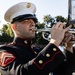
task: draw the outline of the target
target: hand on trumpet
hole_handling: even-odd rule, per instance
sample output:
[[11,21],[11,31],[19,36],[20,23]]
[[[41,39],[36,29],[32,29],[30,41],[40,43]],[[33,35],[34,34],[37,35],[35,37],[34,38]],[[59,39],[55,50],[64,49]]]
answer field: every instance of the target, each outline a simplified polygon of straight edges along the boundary
[[64,38],[66,32],[70,30],[71,26],[71,25],[65,28],[64,27],[66,23],[58,22],[57,24],[53,25],[52,29],[51,30],[51,37],[50,42],[55,44],[55,45],[59,46],[62,41]]
[[67,32],[66,32],[63,40],[61,44],[64,44],[66,50],[71,51],[69,52],[73,53],[73,49],[72,49],[74,42],[75,44],[74,40],[75,42],[75,38],[74,34]]

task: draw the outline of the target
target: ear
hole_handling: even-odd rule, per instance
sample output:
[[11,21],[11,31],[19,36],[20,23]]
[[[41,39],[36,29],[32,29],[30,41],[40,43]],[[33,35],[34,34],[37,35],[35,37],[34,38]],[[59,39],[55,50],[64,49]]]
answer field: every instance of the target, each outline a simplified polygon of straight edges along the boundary
[[13,24],[12,23],[11,28],[15,30],[16,28],[16,24]]

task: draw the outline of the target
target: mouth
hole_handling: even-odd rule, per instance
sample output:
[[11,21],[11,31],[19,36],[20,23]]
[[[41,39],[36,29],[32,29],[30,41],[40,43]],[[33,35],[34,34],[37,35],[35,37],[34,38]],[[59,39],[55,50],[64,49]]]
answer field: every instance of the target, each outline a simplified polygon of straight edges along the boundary
[[33,32],[37,31],[34,29],[36,28],[30,28],[29,30]]

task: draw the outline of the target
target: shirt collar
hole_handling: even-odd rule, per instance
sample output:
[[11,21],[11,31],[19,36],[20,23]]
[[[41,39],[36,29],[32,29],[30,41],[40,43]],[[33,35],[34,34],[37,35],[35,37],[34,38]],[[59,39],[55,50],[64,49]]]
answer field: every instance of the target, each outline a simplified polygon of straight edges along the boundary
[[24,39],[17,37],[18,38],[14,38],[13,42],[19,43],[20,44],[31,45],[31,40],[29,39]]

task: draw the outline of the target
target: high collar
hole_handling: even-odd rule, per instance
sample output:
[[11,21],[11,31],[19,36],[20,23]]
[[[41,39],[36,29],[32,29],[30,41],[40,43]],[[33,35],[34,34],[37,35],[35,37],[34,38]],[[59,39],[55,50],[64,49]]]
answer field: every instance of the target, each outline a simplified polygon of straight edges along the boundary
[[29,39],[24,39],[17,37],[18,38],[14,38],[13,42],[26,45],[31,45],[31,40]]

